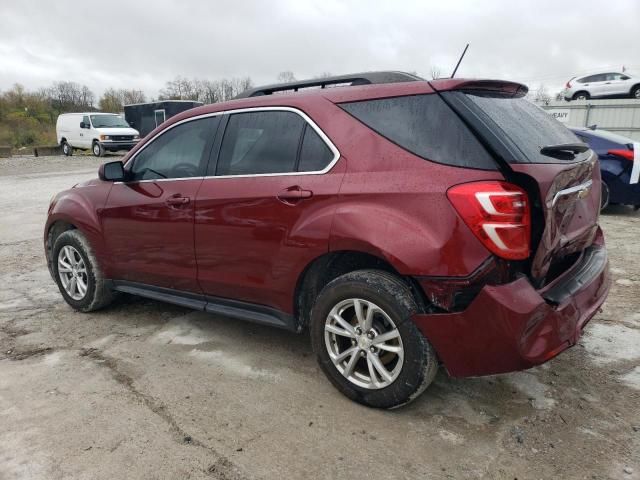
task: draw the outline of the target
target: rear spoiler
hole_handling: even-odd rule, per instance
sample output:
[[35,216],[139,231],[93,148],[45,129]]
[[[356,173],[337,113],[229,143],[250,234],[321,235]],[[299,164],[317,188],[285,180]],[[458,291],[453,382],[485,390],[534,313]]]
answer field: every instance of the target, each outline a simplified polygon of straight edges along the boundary
[[528,93],[528,87],[522,84],[514,82],[498,80],[485,80],[443,79],[429,82],[433,89],[439,92],[455,90],[482,92],[499,94],[516,98],[523,97]]

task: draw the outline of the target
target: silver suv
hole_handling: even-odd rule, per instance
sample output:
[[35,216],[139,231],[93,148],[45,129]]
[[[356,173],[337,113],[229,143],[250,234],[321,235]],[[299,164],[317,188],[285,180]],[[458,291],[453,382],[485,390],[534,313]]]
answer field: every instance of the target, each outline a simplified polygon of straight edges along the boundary
[[626,73],[608,72],[606,73],[599,73],[578,77],[574,77],[567,82],[563,95],[566,101],[577,100],[587,100],[591,98],[602,98],[625,97],[640,99],[640,77]]

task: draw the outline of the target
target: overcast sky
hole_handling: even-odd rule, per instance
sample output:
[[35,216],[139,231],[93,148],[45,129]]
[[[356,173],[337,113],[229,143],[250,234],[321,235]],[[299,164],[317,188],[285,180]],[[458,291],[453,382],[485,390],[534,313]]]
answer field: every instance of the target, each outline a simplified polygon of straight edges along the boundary
[[88,85],[98,96],[108,87],[141,89],[154,97],[167,80],[180,76],[214,79],[249,75],[255,84],[272,83],[280,71],[291,70],[301,80],[327,71],[335,74],[382,69],[413,71],[428,77],[432,66],[438,66],[444,76],[449,74],[467,41],[471,45],[457,76],[501,78],[525,82],[532,88],[542,82],[552,91],[559,90],[571,76],[595,70],[627,68],[640,73],[640,0],[620,0],[567,2],[539,0],[427,1],[253,0],[181,0],[111,0],[104,2],[60,0],[0,0],[0,90],[19,82],[29,88],[47,87],[54,81],[69,80]]

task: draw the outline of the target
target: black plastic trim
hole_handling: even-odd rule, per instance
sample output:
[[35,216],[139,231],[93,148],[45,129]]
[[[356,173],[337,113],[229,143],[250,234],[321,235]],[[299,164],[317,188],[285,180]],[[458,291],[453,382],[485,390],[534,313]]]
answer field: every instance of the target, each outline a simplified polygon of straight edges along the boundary
[[294,316],[270,307],[253,303],[205,295],[121,280],[110,280],[110,285],[114,290],[178,305],[185,307],[260,324],[267,325],[293,331],[298,331]]
[[570,297],[579,291],[586,285],[590,284],[597,276],[601,274],[606,267],[608,262],[608,256],[605,247],[593,246],[586,249],[580,258],[550,289],[543,293],[543,297],[547,302],[557,305],[561,304]]

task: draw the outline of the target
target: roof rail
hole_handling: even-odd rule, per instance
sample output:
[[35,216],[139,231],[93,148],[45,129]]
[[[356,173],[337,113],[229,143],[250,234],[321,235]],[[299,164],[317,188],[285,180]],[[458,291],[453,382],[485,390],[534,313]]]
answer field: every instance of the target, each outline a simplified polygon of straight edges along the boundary
[[326,88],[326,86],[347,84],[350,86],[375,84],[394,83],[414,81],[423,81],[424,79],[415,75],[403,72],[393,71],[379,71],[377,72],[368,72],[326,77],[322,78],[269,85],[246,90],[235,97],[236,99],[267,95],[279,92],[296,92],[300,89],[315,87]]

